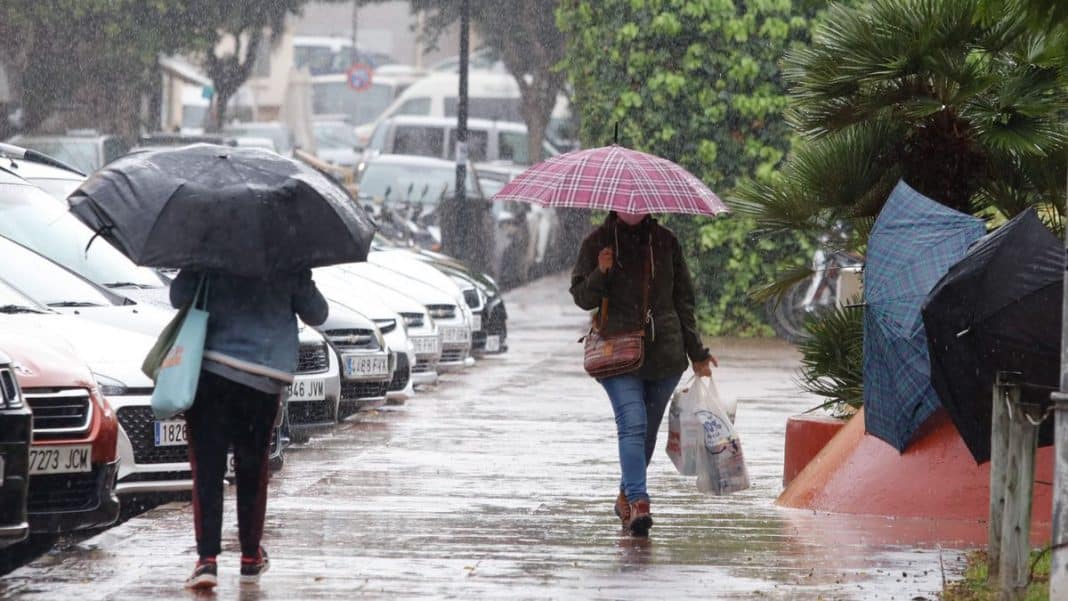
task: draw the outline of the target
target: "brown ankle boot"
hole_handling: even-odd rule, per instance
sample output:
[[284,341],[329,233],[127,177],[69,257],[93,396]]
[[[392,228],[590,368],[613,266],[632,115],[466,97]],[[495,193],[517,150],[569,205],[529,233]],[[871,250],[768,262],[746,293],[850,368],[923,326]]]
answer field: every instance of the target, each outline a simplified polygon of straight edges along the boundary
[[630,520],[626,524],[632,535],[638,537],[646,537],[653,523],[650,511],[650,503],[647,499],[629,503]]
[[623,527],[626,527],[630,519],[630,505],[628,502],[624,492],[620,491],[615,503],[614,509],[615,513],[620,520]]

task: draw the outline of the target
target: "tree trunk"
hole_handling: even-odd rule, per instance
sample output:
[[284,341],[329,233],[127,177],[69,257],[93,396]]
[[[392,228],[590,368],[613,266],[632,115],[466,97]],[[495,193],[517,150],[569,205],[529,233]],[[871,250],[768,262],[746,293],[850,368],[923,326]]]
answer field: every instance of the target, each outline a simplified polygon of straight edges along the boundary
[[219,132],[223,129],[226,119],[226,114],[229,101],[231,97],[231,93],[227,90],[220,88],[216,88],[215,99],[215,112],[211,130],[215,132]]

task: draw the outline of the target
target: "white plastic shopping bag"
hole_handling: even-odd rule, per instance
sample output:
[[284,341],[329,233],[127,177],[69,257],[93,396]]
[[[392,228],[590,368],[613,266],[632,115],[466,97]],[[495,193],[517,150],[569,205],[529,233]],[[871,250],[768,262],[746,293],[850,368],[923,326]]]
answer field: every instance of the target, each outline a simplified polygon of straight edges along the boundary
[[[704,424],[700,413],[715,403],[723,404],[714,383],[711,378],[691,378],[684,388],[679,390],[673,395],[668,417],[669,428],[666,452],[681,475],[698,475],[698,456],[703,451],[705,436]],[[736,403],[727,403],[729,419],[733,422]]]
[[750,484],[739,437],[733,426],[733,416],[726,410],[715,391],[710,379],[708,379],[709,388],[711,392],[700,395],[701,405],[695,412],[702,425],[703,433],[703,442],[697,454],[697,486],[700,491],[715,495],[721,495],[748,489]]

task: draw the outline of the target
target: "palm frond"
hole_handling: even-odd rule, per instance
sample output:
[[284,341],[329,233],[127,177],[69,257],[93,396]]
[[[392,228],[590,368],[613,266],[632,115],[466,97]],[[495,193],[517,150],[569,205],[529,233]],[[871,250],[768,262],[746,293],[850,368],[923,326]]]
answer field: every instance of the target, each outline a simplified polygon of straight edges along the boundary
[[831,310],[819,318],[810,322],[807,327],[810,337],[800,345],[802,363],[799,374],[799,384],[807,391],[827,399],[829,405],[842,405],[850,407],[860,407],[863,403],[863,308],[854,306]]

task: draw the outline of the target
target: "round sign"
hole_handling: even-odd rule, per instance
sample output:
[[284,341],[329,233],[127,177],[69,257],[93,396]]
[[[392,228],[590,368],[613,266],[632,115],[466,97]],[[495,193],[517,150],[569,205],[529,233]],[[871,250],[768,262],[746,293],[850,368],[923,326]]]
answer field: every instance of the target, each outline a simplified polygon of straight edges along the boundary
[[366,91],[372,86],[373,70],[371,66],[361,63],[355,63],[346,71],[348,85],[352,89],[358,92]]

